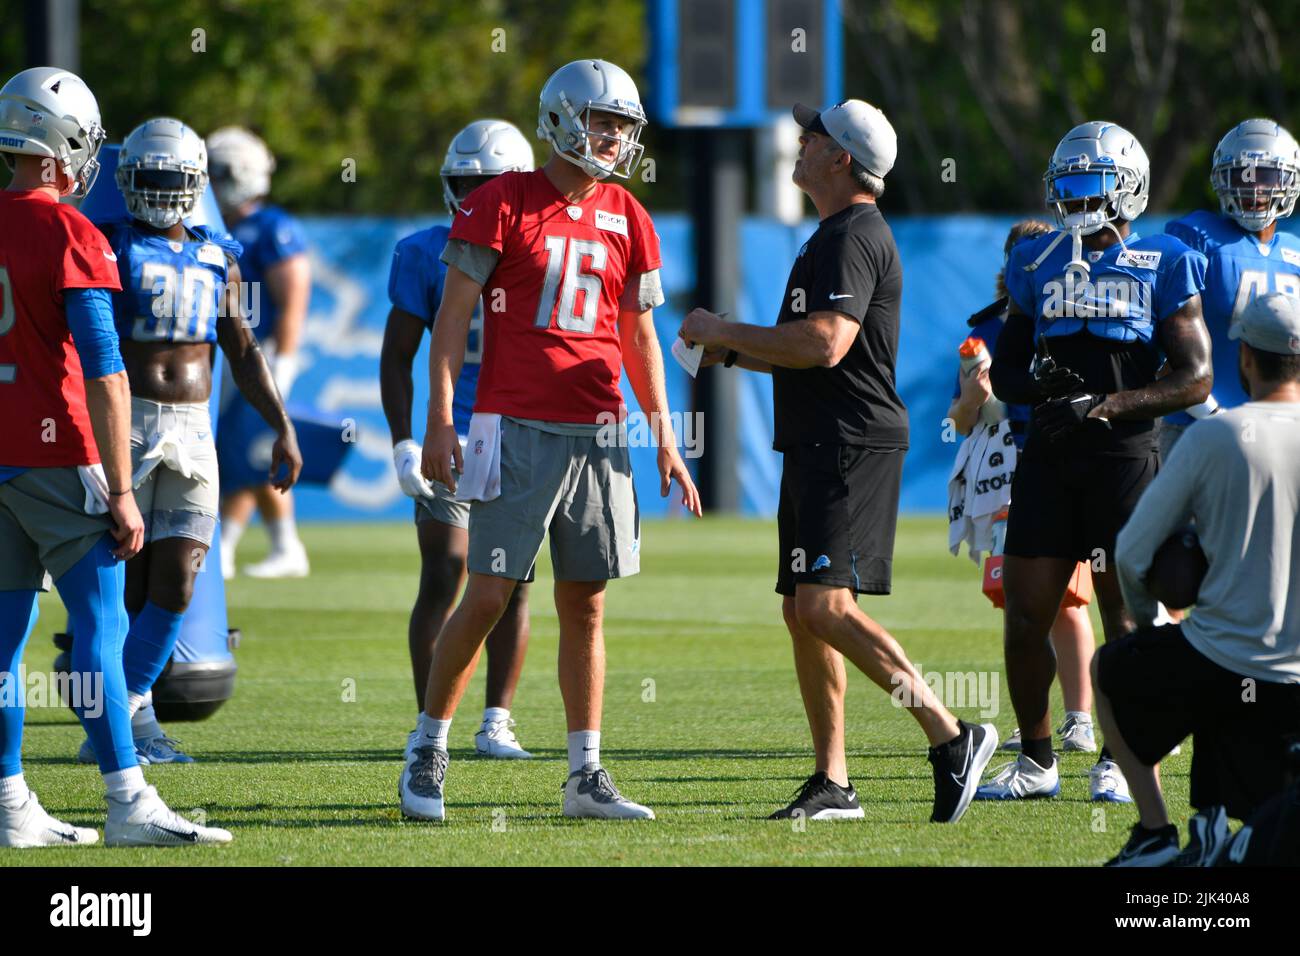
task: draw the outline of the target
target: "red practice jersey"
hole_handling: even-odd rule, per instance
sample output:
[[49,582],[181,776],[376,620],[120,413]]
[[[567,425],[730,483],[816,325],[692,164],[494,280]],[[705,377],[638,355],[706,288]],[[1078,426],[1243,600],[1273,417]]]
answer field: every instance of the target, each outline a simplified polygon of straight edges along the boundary
[[661,267],[659,241],[647,212],[622,186],[602,182],[583,203],[570,203],[540,171],[504,173],[470,193],[454,219],[450,237],[500,251],[500,258],[483,291],[484,347],[474,410],[555,422],[596,423],[601,412],[620,413],[622,353],[618,330],[619,302],[628,279]]
[[100,461],[88,414],[82,367],[63,310],[63,289],[86,288],[120,289],[117,264],[107,239],[79,211],[38,191],[0,191],[0,465],[23,467],[60,467],[93,464]]

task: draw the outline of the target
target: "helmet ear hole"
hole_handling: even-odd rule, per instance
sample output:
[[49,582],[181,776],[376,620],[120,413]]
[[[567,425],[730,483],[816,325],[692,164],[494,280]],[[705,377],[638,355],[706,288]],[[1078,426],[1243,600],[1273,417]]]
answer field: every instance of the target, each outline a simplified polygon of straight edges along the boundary
[[558,127],[560,123],[559,118],[557,114],[553,112],[548,113],[549,120],[553,127]]

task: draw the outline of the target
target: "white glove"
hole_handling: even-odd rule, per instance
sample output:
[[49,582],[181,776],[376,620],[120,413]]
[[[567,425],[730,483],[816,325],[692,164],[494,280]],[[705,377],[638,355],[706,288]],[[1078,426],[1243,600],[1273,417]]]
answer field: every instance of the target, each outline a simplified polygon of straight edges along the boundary
[[287,355],[275,354],[270,357],[270,368],[273,379],[280,393],[283,400],[287,399],[299,371],[300,364],[298,354],[285,354]]
[[422,449],[421,445],[412,439],[405,439],[393,447],[393,458],[399,484],[404,493],[414,499],[424,498],[432,499],[436,496],[433,488],[421,473]]

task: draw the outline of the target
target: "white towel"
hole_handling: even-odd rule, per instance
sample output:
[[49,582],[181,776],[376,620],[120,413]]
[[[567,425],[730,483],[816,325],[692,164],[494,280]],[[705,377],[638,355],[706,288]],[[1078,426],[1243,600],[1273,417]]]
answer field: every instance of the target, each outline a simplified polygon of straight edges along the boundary
[[995,516],[1010,503],[1010,492],[1017,461],[1017,451],[1010,429],[1010,422],[1004,420],[996,426],[978,425],[959,447],[949,481],[949,550],[954,555],[959,554],[961,541],[966,541],[970,559],[979,566],[983,552],[991,550],[993,545],[993,525]]
[[93,515],[104,514],[109,511],[109,492],[105,472],[101,462],[88,466],[78,466],[78,473],[85,491],[84,509],[87,514]]
[[500,470],[501,458],[502,415],[492,413],[474,413],[471,419],[464,457],[464,472],[458,480],[455,498],[461,501],[491,501],[501,494]]
[[197,479],[199,483],[205,486],[209,484],[210,478],[200,469],[191,460],[184,433],[175,429],[165,429],[150,435],[148,447],[140,459],[132,480],[133,487],[139,487],[152,470],[161,464],[170,468],[189,479]]

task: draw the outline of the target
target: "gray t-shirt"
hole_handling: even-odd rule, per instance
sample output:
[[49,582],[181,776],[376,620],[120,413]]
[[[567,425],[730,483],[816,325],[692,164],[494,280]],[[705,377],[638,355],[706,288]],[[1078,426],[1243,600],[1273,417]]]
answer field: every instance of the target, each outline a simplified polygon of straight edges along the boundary
[[1300,683],[1300,445],[1300,403],[1251,402],[1191,425],[1142,496],[1117,541],[1116,564],[1125,600],[1139,625],[1149,625],[1158,608],[1143,582],[1156,551],[1171,534],[1194,518],[1200,543],[1210,563],[1194,611],[1181,627],[1186,638],[1200,653],[1233,672],[1263,681]]

